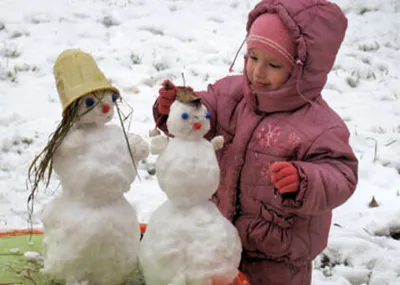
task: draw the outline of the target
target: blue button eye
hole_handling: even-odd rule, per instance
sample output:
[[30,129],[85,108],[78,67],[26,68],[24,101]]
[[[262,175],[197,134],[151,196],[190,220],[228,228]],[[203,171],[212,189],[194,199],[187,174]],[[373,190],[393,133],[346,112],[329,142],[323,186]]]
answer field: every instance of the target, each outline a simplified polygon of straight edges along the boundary
[[118,94],[114,93],[112,95],[112,101],[115,102],[116,102],[116,101],[118,98],[119,97]]
[[205,115],[206,119],[210,119],[211,118],[211,114],[208,112],[206,112]]
[[189,118],[189,114],[185,112],[181,114],[181,118],[184,120],[187,120]]
[[85,100],[85,104],[88,108],[89,107],[93,106],[95,102],[93,98],[86,98]]

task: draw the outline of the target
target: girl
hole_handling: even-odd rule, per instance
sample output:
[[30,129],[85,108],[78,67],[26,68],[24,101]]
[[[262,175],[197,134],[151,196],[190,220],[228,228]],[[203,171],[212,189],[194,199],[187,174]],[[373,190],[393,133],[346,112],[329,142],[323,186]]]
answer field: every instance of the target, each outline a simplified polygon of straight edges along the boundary
[[[207,91],[197,92],[211,114],[212,128],[206,138],[223,135],[226,145],[217,153],[221,172],[221,181],[217,192],[212,198],[220,210],[238,229],[243,247],[243,253],[240,269],[248,278],[251,285],[311,285],[312,261],[326,247],[331,223],[332,210],[345,202],[356,189],[358,161],[348,143],[349,133],[344,122],[320,96],[347,29],[347,20],[338,6],[325,0],[265,0],[258,3],[248,16],[244,74],[226,77],[209,86]],[[166,81],[154,106],[154,114],[160,128],[167,132],[164,123],[177,89],[171,82]]]

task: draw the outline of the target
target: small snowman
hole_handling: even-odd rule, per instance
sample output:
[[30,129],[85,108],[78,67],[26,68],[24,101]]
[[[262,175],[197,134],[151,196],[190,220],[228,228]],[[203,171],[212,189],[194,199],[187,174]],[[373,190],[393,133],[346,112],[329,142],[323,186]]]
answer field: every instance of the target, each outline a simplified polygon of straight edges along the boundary
[[135,165],[148,156],[149,150],[148,145],[138,134],[126,134],[122,125],[107,124],[113,117],[117,101],[121,99],[118,89],[112,86],[99,69],[92,56],[80,50],[72,49],[59,54],[54,66],[54,73],[57,89],[63,108],[63,118],[44,149],[33,161],[29,170],[29,175],[34,177],[34,188],[31,194],[32,198],[39,182],[48,170],[50,178],[52,169],[58,175],[62,189],[61,193],[44,207],[42,221],[44,228],[44,266],[43,271],[56,280],[62,281],[69,285],[87,284],[104,285],[115,285],[120,284],[130,277],[137,268],[140,233],[139,223],[135,209],[124,196],[137,176]]
[[154,211],[148,223],[146,232],[141,242],[139,258],[146,285],[200,285],[231,284],[237,275],[242,249],[239,236],[233,225],[221,214],[217,208],[209,199],[216,190],[220,179],[220,172],[215,151],[223,145],[223,136],[216,137],[210,142],[203,137],[210,129],[210,115],[198,96],[189,88],[177,87],[177,100],[172,104],[167,122],[168,131],[174,138],[168,138],[156,132],[152,132],[151,147],[152,154],[159,154],[156,161],[156,174],[160,188],[165,192],[168,198],[161,206]]

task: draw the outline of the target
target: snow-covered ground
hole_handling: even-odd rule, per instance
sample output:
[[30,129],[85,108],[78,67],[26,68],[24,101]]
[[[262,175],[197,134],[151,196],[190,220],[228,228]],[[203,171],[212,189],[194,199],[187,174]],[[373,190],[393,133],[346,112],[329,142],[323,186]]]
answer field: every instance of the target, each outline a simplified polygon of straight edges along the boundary
[[[227,74],[229,66],[245,35],[245,25],[248,11],[256,4],[257,0],[204,0],[200,1],[178,0],[34,0],[1,0],[0,5],[0,230],[27,227],[27,205],[28,191],[25,184],[30,160],[41,150],[60,119],[61,108],[55,88],[52,67],[57,55],[66,48],[80,48],[91,53],[96,59],[100,67],[122,92],[124,97],[134,108],[130,130],[145,137],[154,125],[151,113],[151,107],[163,79],[168,78],[179,84],[183,84],[182,73],[187,84],[197,89],[204,89],[206,85]],[[349,18],[348,31],[323,95],[347,123],[352,135],[351,143],[360,160],[359,183],[356,193],[346,204],[335,210],[328,249],[315,261],[313,285],[343,284],[394,285],[400,284],[400,134],[400,2],[396,0],[336,0]],[[154,209],[165,199],[154,176],[149,175],[144,164],[140,166],[140,179],[135,182],[127,196],[136,205],[141,221],[146,222]],[[35,213],[60,189],[55,178],[46,191],[41,190],[35,205]],[[234,72],[241,72],[243,64],[243,48],[234,68]],[[374,196],[379,207],[367,206]],[[35,214],[34,225],[41,226]]]

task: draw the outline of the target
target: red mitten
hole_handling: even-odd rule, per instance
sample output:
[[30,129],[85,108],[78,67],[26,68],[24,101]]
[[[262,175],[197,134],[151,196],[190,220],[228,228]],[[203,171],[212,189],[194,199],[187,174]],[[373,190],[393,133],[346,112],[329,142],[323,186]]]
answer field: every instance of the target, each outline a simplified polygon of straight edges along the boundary
[[287,162],[274,162],[269,168],[271,175],[271,180],[277,190],[281,194],[293,192],[297,192],[299,187],[300,180],[299,176],[298,171],[291,163]]
[[170,111],[170,107],[175,100],[176,95],[177,91],[177,87],[170,81],[169,80],[165,80],[162,84],[163,87],[159,89],[158,106],[158,112],[163,115],[168,115]]

